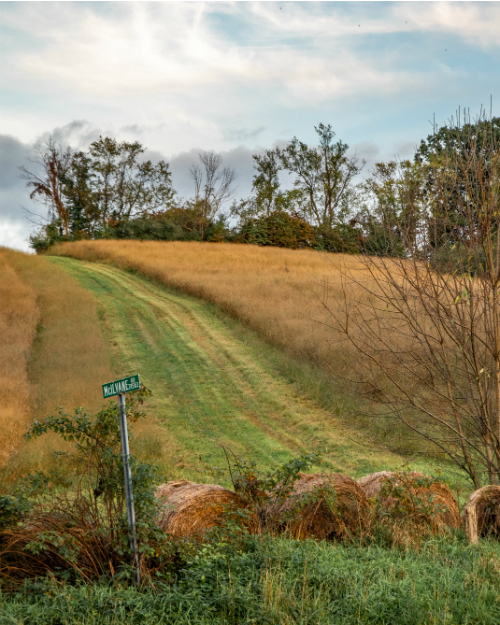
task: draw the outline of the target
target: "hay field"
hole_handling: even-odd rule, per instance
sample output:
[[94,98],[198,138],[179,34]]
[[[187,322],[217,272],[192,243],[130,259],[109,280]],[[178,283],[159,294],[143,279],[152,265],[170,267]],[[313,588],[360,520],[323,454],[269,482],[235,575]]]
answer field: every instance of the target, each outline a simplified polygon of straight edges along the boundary
[[32,420],[47,416],[59,405],[69,411],[81,404],[92,410],[99,408],[102,402],[100,385],[113,377],[108,347],[100,329],[96,298],[82,287],[65,272],[58,269],[48,259],[0,248],[0,363],[0,469],[8,463],[8,472],[13,480],[19,470],[35,469],[47,464],[52,447],[50,439],[24,445],[22,436]]
[[344,345],[339,345],[340,336],[330,327],[331,317],[322,302],[328,282],[328,304],[332,305],[340,294],[340,275],[338,267],[342,262],[350,271],[363,270],[363,264],[355,256],[326,254],[308,250],[294,250],[246,245],[187,242],[90,241],[83,241],[55,246],[50,253],[95,262],[108,262],[120,268],[134,270],[156,281],[211,302],[257,331],[265,339],[327,369],[334,367],[336,373],[341,373],[351,361]]
[[[290,360],[281,371],[294,382],[301,392],[326,410],[334,409],[337,415],[344,414],[347,423],[375,440],[378,448],[390,447],[408,456],[428,450],[426,443],[408,434],[403,425],[392,419],[374,418],[383,405],[375,402],[377,389],[385,384],[383,373],[373,369],[370,379],[359,380],[360,358],[343,334],[335,328],[335,314],[342,318],[344,308],[342,279],[353,277],[358,283],[366,280],[371,289],[377,288],[363,258],[351,255],[323,253],[311,250],[290,250],[282,248],[235,244],[188,242],[146,242],[126,240],[122,241],[82,241],[58,245],[51,248],[51,254],[97,263],[104,263],[145,276],[154,281],[212,303],[235,319],[242,322],[271,344],[285,350]],[[352,282],[346,288],[347,295],[363,303],[368,296],[361,288]],[[315,375],[309,376],[305,367],[297,372],[297,363],[310,363],[316,370]],[[393,340],[405,341],[400,335]]]
[[[122,375],[139,372],[142,382],[153,392],[145,406],[148,417],[132,429],[131,453],[158,466],[169,479],[186,479],[198,482],[214,481],[209,469],[226,465],[221,443],[240,456],[255,461],[260,468],[269,468],[290,460],[301,453],[323,451],[322,469],[360,476],[378,469],[401,467],[407,459],[380,449],[376,453],[368,444],[358,445],[352,439],[362,437],[342,419],[342,400],[332,391],[328,408],[322,408],[297,384],[283,373],[283,366],[296,368],[295,374],[301,382],[308,377],[311,384],[317,383],[318,377],[312,367],[264,341],[242,324],[221,314],[217,308],[199,299],[173,292],[144,278],[107,265],[83,262],[59,257],[51,261],[75,278],[98,299],[105,331]],[[417,463],[426,471],[428,466]]]

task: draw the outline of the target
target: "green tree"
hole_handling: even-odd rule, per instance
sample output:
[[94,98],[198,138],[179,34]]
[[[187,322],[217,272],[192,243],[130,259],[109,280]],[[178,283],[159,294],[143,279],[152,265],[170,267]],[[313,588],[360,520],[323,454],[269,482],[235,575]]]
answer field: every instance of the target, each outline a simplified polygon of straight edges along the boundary
[[493,117],[488,120],[483,110],[475,120],[471,120],[469,116],[464,116],[464,123],[461,123],[460,117],[441,127],[422,141],[414,159],[427,165],[427,176],[425,190],[430,209],[433,215],[433,229],[427,234],[435,249],[445,245],[451,239],[456,243],[474,238],[484,223],[479,213],[479,208],[484,200],[483,194],[492,175],[492,169],[495,157],[500,149],[500,117]]
[[319,138],[319,146],[310,147],[295,137],[285,149],[276,152],[283,169],[295,176],[294,187],[300,193],[299,209],[303,217],[322,230],[331,230],[337,223],[342,222],[349,211],[349,204],[354,191],[354,177],[361,172],[364,163],[359,164],[357,157],[347,155],[349,146],[341,141],[334,142],[335,133],[330,125],[319,124],[315,129]]
[[99,223],[99,212],[93,188],[92,162],[90,156],[84,152],[80,151],[73,154],[68,169],[60,175],[62,193],[65,198],[70,221],[70,233],[75,238],[83,238],[92,237]]
[[150,160],[146,161],[139,160],[145,149],[140,143],[118,142],[113,138],[102,138],[92,143],[89,149],[92,189],[92,200],[96,204],[100,222],[103,227],[115,225],[136,215],[144,216],[161,208],[168,208],[173,202],[174,195],[168,163],[160,161],[154,166]]
[[376,163],[374,169],[363,185],[368,204],[363,221],[367,237],[366,243],[368,252],[387,255],[402,254],[406,250],[414,250],[418,244],[419,229],[422,227],[421,218],[426,206],[424,186],[427,169],[423,163],[406,160],[401,162],[392,161],[385,163]]

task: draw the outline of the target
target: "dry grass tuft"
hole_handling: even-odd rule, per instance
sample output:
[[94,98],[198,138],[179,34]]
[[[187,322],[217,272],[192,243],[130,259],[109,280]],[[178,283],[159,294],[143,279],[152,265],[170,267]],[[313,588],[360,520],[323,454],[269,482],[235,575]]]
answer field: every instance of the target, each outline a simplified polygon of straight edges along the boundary
[[[76,522],[74,514],[55,511],[49,514],[31,515],[29,524],[2,530],[0,534],[0,578],[8,586],[15,587],[28,578],[43,577],[54,572],[69,571],[76,572],[81,580],[91,581],[105,575],[113,575],[120,565],[121,558],[114,547],[109,535],[87,522],[81,516]],[[43,548],[39,548],[41,538],[44,534],[48,537],[43,543]]]
[[369,522],[369,507],[366,497],[356,481],[342,474],[307,474],[301,473],[289,497],[284,501],[279,501],[263,506],[261,513],[264,523],[269,529],[288,530],[294,538],[306,539],[314,537],[319,540],[341,540],[358,536],[366,530]]
[[463,519],[468,539],[472,542],[477,542],[480,537],[492,535],[500,538],[500,486],[490,485],[479,489],[474,492],[470,496],[464,510]]
[[252,532],[256,532],[257,526],[256,519],[253,513],[248,512],[249,505],[241,496],[218,485],[210,484],[198,484],[185,480],[178,480],[160,486],[156,491],[157,498],[161,500],[163,511],[159,523],[160,527],[174,538],[201,538],[206,531],[215,527],[225,527],[229,521],[234,522]]

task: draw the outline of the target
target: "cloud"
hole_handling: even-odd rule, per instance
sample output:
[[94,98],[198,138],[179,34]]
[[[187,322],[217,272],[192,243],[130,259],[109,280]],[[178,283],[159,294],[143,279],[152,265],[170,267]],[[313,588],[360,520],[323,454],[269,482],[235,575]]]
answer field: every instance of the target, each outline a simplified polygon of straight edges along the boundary
[[[26,188],[26,182],[20,176],[19,167],[25,165],[28,170],[37,171],[37,165],[29,160],[36,158],[36,148],[32,145],[23,143],[15,137],[8,135],[0,135],[0,244],[19,249],[28,250],[28,244],[27,240],[36,223],[42,223],[44,212],[43,207],[29,200],[29,192]],[[33,214],[28,213],[24,208],[28,208]]]
[[[195,96],[222,89],[222,94],[250,85],[282,90],[283,99],[313,102],[371,92],[376,85],[378,93],[402,92],[409,88],[418,89],[425,73],[428,81],[428,68],[408,70],[399,66],[397,54],[392,60],[384,50],[364,54],[361,37],[424,32],[450,33],[471,43],[499,47],[497,25],[500,21],[500,7],[442,3],[419,5],[412,3],[380,5],[347,10],[343,7],[288,3],[281,9],[274,3],[239,4],[157,3],[124,3],[104,12],[93,5],[27,3],[21,11],[24,19],[20,22],[17,12],[7,12],[7,22],[26,37],[33,37],[38,45],[20,47],[13,52],[9,68],[4,70],[9,82],[23,89],[28,82],[42,91],[62,90],[107,100],[124,95],[132,102],[148,96],[185,97],[187,92]],[[239,39],[231,35],[232,24],[240,24]]]
[[14,220],[10,220],[0,217],[0,246],[3,246],[24,251],[31,251],[28,244],[29,229],[27,225],[20,221]]
[[224,133],[224,137],[231,141],[244,141],[256,139],[260,135],[267,129],[263,126],[253,129],[240,128],[238,129],[227,129]]
[[29,158],[34,158],[34,152],[33,147],[23,143],[13,136],[7,135],[0,135],[0,189],[5,190],[14,189],[24,185],[19,178],[19,166],[27,163]]
[[114,136],[113,131],[100,129],[97,125],[85,120],[75,120],[71,122],[43,133],[36,142],[39,145],[43,145],[50,137],[55,143],[60,145],[64,148],[68,146],[76,150],[86,150],[92,142],[98,140],[101,135],[110,136]]

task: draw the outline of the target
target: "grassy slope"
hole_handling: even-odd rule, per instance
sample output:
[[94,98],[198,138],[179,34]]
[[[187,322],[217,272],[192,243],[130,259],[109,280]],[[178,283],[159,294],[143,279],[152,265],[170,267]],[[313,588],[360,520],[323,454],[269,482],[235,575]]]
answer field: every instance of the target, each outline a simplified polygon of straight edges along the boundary
[[[323,470],[339,471],[357,477],[376,470],[400,467],[406,459],[388,453],[372,451],[353,442],[358,436],[347,430],[337,411],[326,411],[299,394],[297,387],[284,377],[278,369],[277,349],[260,340],[250,331],[233,322],[227,322],[208,304],[183,295],[179,295],[146,280],[106,265],[80,262],[65,258],[53,258],[52,262],[69,272],[98,298],[105,330],[114,349],[114,369],[120,374],[140,373],[142,381],[154,392],[149,404],[150,421],[144,425],[135,442],[136,452],[155,460],[172,476],[207,481],[213,479],[202,470],[224,462],[219,443],[227,445],[236,453],[252,459],[262,466],[284,461],[299,453],[320,450],[324,452]],[[429,465],[413,461],[412,467],[432,471]]]

